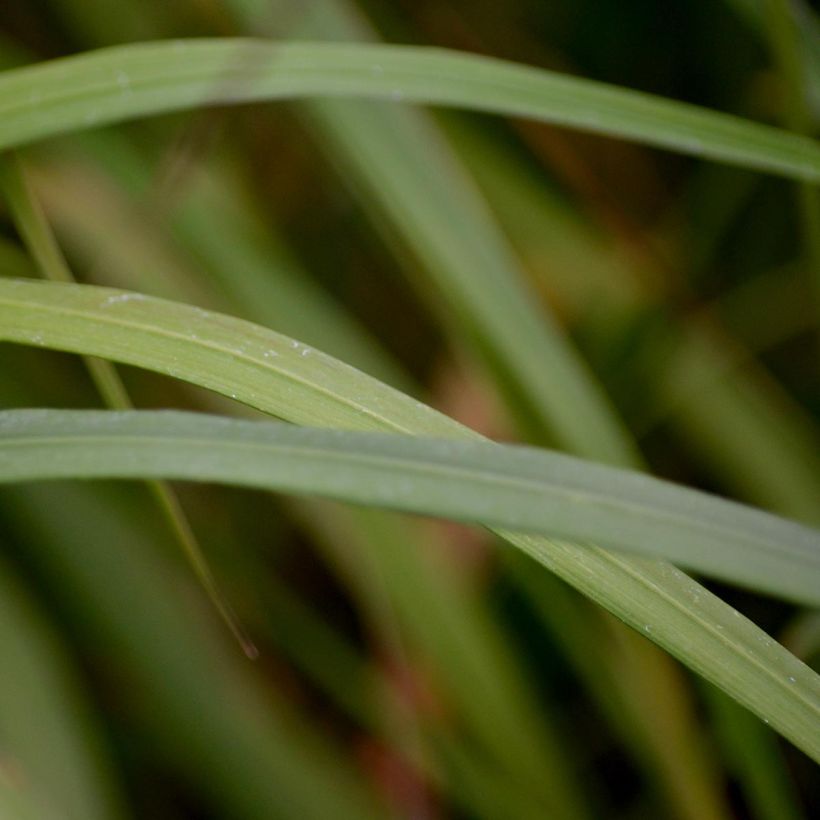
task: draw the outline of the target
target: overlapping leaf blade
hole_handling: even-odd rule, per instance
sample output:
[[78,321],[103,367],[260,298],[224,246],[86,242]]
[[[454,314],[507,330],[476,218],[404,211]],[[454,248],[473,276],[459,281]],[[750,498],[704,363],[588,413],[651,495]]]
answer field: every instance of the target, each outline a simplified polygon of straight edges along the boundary
[[639,141],[647,144],[815,182],[820,180],[820,148],[813,140],[723,114],[614,87],[492,59],[425,47],[294,43],[278,44],[257,39],[183,40],[116,47],[7,72],[0,79],[0,147],[8,148],[51,135],[158,113],[207,105],[313,96],[373,98],[452,106],[533,119]]

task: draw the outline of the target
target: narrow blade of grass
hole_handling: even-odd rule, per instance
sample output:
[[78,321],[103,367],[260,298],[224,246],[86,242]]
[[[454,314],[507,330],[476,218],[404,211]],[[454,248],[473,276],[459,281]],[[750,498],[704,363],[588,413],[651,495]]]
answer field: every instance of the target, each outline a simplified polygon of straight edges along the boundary
[[508,445],[314,429],[182,413],[11,410],[0,414],[0,449],[4,457],[0,481],[82,477],[150,477],[239,483],[264,489],[313,494],[346,501],[531,532],[663,558],[730,582],[738,582],[811,605],[820,605],[820,532],[731,502],[634,473],[596,465],[548,451]]
[[[794,132],[809,135],[813,134],[813,124],[810,106],[807,68],[808,63],[800,42],[800,23],[790,0],[765,0],[770,46],[780,78],[783,109],[782,119],[787,127]],[[806,259],[811,272],[818,318],[820,320],[820,201],[816,187],[801,182],[797,191],[797,204]],[[816,40],[814,50],[815,55],[820,49],[820,40]]]
[[[799,27],[800,45],[805,74],[805,81],[811,93],[811,102],[815,119],[820,115],[820,49],[817,42],[820,37],[820,27],[811,7],[806,4],[805,0],[792,0],[792,6],[799,17],[800,23]],[[765,40],[768,34],[766,7],[768,0],[724,0],[725,4],[734,9],[735,13],[746,21],[758,34],[761,40]]]
[[814,182],[820,180],[820,148],[813,140],[723,114],[594,82],[492,59],[433,48],[404,46],[273,43],[248,39],[190,40],[114,47],[7,72],[0,79],[0,148],[9,148],[44,137],[163,112],[207,105],[316,96],[365,97],[450,106],[527,118],[639,141],[651,145]]
[[[807,413],[773,381],[767,372],[713,321],[677,318],[664,312],[664,336],[644,348],[640,395],[644,398],[644,425],[669,421],[691,451],[738,496],[780,513],[812,523],[820,522],[820,471],[818,430]],[[651,310],[664,311],[661,293],[645,284],[646,277],[659,275],[628,267],[613,248],[582,225],[544,185],[537,185],[525,168],[472,128],[450,127],[449,134],[470,161],[470,167],[534,275],[554,291],[578,324],[584,321],[585,311],[602,324],[618,324],[630,316],[639,324]],[[764,313],[765,324],[773,324],[774,314]]]

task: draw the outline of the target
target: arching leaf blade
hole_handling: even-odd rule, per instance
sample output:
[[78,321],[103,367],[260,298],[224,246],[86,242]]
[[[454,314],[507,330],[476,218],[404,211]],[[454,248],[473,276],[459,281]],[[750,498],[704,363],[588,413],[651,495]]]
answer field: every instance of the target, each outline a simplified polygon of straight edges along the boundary
[[209,105],[311,97],[356,97],[441,105],[538,120],[809,181],[820,181],[820,147],[811,139],[727,115],[633,91],[494,59],[428,47],[313,43],[278,43],[261,40],[220,38],[183,40],[118,46],[7,72],[0,78],[0,148],[8,148],[53,135],[160,113]]

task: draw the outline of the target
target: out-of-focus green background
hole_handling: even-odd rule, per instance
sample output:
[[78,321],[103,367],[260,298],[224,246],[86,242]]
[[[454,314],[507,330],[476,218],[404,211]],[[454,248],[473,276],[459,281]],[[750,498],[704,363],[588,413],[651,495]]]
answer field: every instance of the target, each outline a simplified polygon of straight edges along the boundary
[[[554,578],[477,529],[221,487],[178,485],[180,501],[223,589],[261,655],[247,660],[197,584],[149,490],[134,483],[78,483],[2,489],[0,505],[0,817],[121,819],[366,817],[447,818],[808,818],[820,803],[818,768],[738,707]],[[815,524],[820,520],[820,381],[817,298],[796,185],[784,180],[538,124],[450,112],[406,111],[399,100],[384,104],[322,101],[206,109],[48,140],[22,154],[31,181],[78,280],[125,287],[231,313],[282,331],[367,371],[493,437],[555,446],[471,319],[458,279],[477,289],[514,281],[541,317],[551,314],[577,347],[657,474]],[[436,0],[7,0],[0,6],[0,65],[10,67],[105,46],[152,39],[240,35],[309,40],[371,40],[444,46],[571,73],[787,126],[789,92],[770,41],[770,5],[763,0],[511,0],[505,3]],[[0,346],[0,406],[98,407],[99,399],[76,357]],[[774,600],[714,584],[710,587],[818,669],[820,629],[816,616]],[[169,379],[122,367],[128,389],[138,407],[183,407],[242,414],[250,411]],[[816,9],[798,2],[810,108],[820,100],[820,42]],[[0,224],[0,274],[35,275],[6,214]]]

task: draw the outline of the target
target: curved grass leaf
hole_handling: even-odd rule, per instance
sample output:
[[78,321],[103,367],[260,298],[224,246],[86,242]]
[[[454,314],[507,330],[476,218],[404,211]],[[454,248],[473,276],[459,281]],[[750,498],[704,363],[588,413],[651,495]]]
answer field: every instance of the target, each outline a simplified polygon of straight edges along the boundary
[[820,532],[744,506],[641,475],[598,465],[549,451],[485,442],[471,442],[298,427],[179,412],[16,410],[0,412],[0,481],[106,477],[130,478],[149,477],[221,482],[289,492],[315,494],[339,500],[538,533],[665,558],[726,580],[741,582],[812,605],[820,605]]
[[282,44],[249,39],[194,39],[114,47],[7,72],[0,79],[0,148],[7,148],[52,135],[152,114],[207,105],[305,97],[362,97],[444,105],[527,118],[638,141],[654,146],[811,181],[820,181],[820,149],[814,140],[730,116],[628,90],[493,59],[426,47],[297,43]]
[[[388,430],[457,438],[479,437],[464,426],[339,362],[273,332],[241,320],[137,294],[96,287],[12,280],[0,282],[0,339],[105,357],[183,378],[297,423],[365,430]],[[640,560],[597,548],[501,530],[496,532],[734,697],[811,755],[820,760],[818,677],[757,627],[683,573],[664,562]]]

